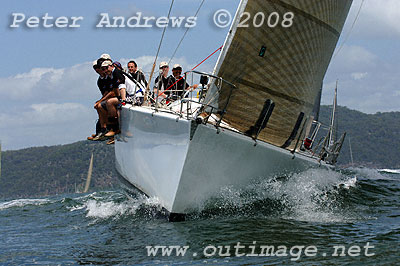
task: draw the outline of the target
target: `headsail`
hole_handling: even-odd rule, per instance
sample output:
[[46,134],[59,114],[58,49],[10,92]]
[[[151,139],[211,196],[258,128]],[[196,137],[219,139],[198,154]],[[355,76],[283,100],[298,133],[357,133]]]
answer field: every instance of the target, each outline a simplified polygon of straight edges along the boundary
[[[239,89],[234,92],[223,119],[234,127],[243,132],[248,131],[258,120],[267,99],[271,99],[276,105],[266,127],[260,132],[257,138],[278,146],[290,147],[294,145],[292,140],[298,136],[299,130],[310,116],[322,85],[323,79],[338,40],[349,10],[352,0],[241,0],[237,13],[214,71],[214,74],[234,84]],[[261,27],[253,27],[253,19],[261,12],[267,17]],[[279,15],[279,24],[273,27],[267,23],[268,16],[276,11]],[[283,16],[289,12],[293,14],[293,20],[290,27],[282,27]],[[216,101],[221,105],[227,102],[228,92],[222,88]],[[238,27],[244,12],[250,13],[249,27]],[[289,25],[290,21],[286,21],[285,26]]]

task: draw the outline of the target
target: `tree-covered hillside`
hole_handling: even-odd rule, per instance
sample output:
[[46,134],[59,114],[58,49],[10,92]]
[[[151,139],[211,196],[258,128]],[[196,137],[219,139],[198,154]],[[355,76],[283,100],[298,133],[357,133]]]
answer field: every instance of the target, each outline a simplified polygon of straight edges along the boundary
[[[339,106],[337,111],[338,133],[339,137],[345,130],[347,135],[338,163],[342,165],[348,165],[351,161],[349,143],[350,140],[355,165],[361,166],[365,166],[373,168],[400,168],[400,112],[379,113],[371,115]],[[327,123],[330,119],[331,107],[325,106],[321,106],[320,121]]]
[[2,170],[0,182],[0,198],[11,197],[43,196],[51,194],[70,193],[75,192],[76,189],[82,192],[86,179],[92,151],[94,155],[94,163],[91,186],[92,189],[107,188],[114,186],[118,183],[116,179],[114,150],[114,146],[108,146],[103,143],[84,141],[71,144],[47,147],[38,147],[25,149],[14,151],[5,151],[2,155]]
[[[114,167],[115,163],[114,147],[96,142],[82,141],[77,143],[48,147],[41,147],[31,148],[14,151],[6,151],[2,153],[2,162],[0,184],[0,198],[40,196],[55,194],[75,192],[76,188],[82,192],[86,178],[91,155],[94,154],[94,164],[91,189],[103,189],[118,186],[117,177]],[[337,114],[339,126],[339,136],[344,131],[348,132],[338,163],[343,166],[348,166],[351,162],[350,157],[349,140],[350,138],[355,166],[365,166],[375,168],[400,168],[400,112],[380,113],[370,115],[339,106]],[[329,106],[322,106],[320,116],[321,121],[328,124],[331,110]]]

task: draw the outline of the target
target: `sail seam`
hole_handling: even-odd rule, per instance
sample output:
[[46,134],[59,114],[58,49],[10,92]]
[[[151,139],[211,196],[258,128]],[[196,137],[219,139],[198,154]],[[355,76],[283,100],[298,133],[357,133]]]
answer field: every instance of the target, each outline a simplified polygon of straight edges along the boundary
[[269,88],[246,80],[240,79],[238,79],[237,82],[246,86],[252,87],[269,93],[270,94],[274,96],[279,97],[294,103],[307,106],[313,108],[314,105],[312,104],[301,100],[290,96],[283,93],[281,93]]
[[340,36],[340,33],[334,28],[328,24],[314,16],[294,6],[284,2],[281,0],[266,0],[268,1],[279,5],[297,14],[299,14],[304,17],[312,21],[325,28],[334,34],[338,37]]

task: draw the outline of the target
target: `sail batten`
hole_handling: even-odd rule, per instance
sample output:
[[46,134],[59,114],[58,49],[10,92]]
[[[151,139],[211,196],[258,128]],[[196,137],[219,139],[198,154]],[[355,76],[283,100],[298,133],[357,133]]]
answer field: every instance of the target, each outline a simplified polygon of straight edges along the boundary
[[[256,122],[266,100],[270,99],[276,104],[267,126],[257,137],[262,140],[281,147],[292,137],[294,128],[299,126],[297,119],[302,112],[305,118],[303,123],[311,114],[321,89],[324,77],[352,2],[352,0],[242,0],[240,4],[231,29],[226,39],[225,44],[215,68],[214,74],[234,84],[238,89],[234,91],[223,119],[233,127],[243,132],[248,131]],[[267,17],[275,11],[280,17],[280,23],[275,27],[269,26],[266,21],[261,27],[254,27],[252,20],[260,11]],[[290,12],[294,14],[293,22],[290,27],[283,27],[281,23],[284,15]],[[228,91],[222,89],[219,94],[216,105],[223,106],[229,96]],[[250,14],[249,27],[245,28],[238,27],[243,12]]]

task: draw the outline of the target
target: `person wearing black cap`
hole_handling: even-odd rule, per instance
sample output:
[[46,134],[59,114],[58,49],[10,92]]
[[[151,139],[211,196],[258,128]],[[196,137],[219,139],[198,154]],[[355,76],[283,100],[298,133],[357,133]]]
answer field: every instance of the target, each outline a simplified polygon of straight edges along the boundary
[[190,87],[188,83],[186,81],[181,75],[182,71],[182,69],[181,65],[177,64],[175,64],[172,70],[172,75],[169,77],[169,81],[168,86],[170,92],[168,95],[171,101],[172,100],[176,100],[179,98],[183,97],[184,94],[186,90]]
[[113,61],[113,66],[117,69],[121,71],[124,71],[122,67],[121,63],[120,63],[116,61],[114,63]]

